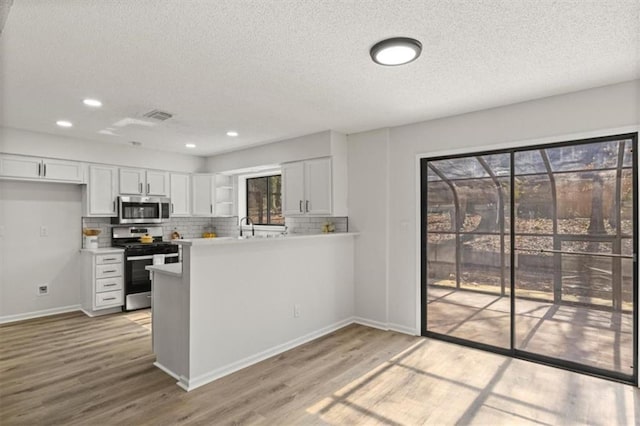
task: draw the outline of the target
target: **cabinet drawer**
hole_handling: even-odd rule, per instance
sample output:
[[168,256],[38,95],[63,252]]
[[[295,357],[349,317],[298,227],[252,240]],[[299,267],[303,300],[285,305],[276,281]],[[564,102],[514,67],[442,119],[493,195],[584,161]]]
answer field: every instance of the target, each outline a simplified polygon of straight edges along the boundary
[[121,253],[110,253],[112,254],[107,254],[97,255],[96,258],[96,264],[99,265],[105,264],[122,263],[123,261],[123,254]]
[[96,308],[103,307],[118,305],[123,305],[123,293],[121,289],[116,291],[112,291],[100,293],[97,293],[95,297],[95,302]]
[[101,292],[118,290],[122,290],[123,286],[123,282],[122,277],[116,277],[114,278],[105,278],[96,280],[96,291],[97,293]]
[[122,262],[117,264],[96,265],[96,279],[115,277],[122,276],[123,268]]

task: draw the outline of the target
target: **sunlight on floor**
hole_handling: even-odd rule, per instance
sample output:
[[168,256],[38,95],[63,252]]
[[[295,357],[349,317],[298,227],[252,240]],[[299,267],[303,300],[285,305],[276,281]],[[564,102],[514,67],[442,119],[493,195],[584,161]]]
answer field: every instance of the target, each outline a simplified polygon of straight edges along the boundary
[[393,425],[408,424],[530,424],[547,425],[572,423],[585,424],[637,424],[640,397],[638,389],[596,378],[446,343],[427,339],[419,342],[309,407],[307,412],[330,424],[369,424],[381,423]]

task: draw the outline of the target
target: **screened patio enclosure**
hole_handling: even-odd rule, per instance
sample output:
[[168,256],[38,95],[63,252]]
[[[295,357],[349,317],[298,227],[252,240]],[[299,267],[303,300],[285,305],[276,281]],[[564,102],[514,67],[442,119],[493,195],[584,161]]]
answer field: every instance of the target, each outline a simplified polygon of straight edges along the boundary
[[637,384],[637,280],[634,254],[637,250],[637,133],[602,138],[523,148],[426,159],[421,159],[422,265],[422,332],[426,335]]

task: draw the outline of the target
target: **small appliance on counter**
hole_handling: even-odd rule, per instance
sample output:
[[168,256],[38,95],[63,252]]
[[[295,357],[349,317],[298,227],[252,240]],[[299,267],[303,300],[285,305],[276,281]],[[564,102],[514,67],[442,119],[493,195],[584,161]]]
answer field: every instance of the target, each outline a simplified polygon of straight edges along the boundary
[[83,231],[84,237],[83,244],[83,248],[88,249],[98,249],[98,236],[102,231],[98,229],[84,228]]
[[145,269],[146,266],[170,263],[177,263],[179,259],[178,246],[169,242],[162,241],[163,231],[161,226],[140,225],[136,226],[118,227],[112,227],[112,246],[124,248],[125,260],[124,286],[125,304],[126,311],[151,307],[151,273]]

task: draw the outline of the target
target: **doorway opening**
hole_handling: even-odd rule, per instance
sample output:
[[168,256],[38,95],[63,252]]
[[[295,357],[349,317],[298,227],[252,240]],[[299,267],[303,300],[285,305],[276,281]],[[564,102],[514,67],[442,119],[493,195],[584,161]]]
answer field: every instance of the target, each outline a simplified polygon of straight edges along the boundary
[[637,133],[600,138],[444,157],[421,159],[422,334],[479,348],[630,383],[637,384],[637,217]]

